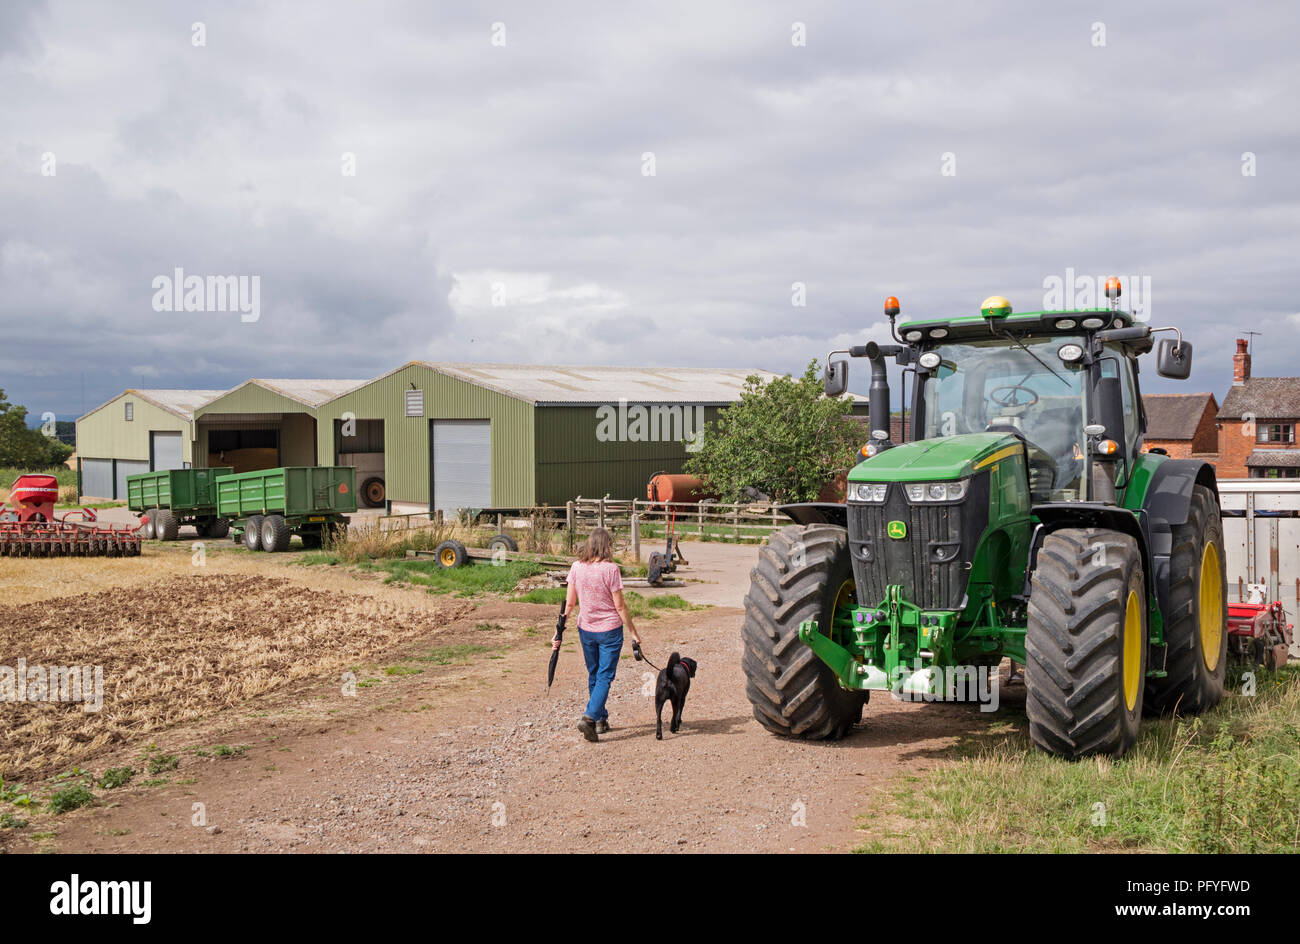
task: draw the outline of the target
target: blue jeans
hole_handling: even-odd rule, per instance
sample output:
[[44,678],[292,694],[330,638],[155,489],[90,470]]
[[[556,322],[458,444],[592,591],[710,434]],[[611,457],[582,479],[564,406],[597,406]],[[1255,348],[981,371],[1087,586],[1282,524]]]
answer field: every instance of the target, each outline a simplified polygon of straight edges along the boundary
[[589,675],[589,701],[583,715],[595,721],[608,721],[606,703],[611,685],[615,678],[619,658],[624,638],[623,626],[616,629],[598,633],[592,633],[579,629],[579,637]]

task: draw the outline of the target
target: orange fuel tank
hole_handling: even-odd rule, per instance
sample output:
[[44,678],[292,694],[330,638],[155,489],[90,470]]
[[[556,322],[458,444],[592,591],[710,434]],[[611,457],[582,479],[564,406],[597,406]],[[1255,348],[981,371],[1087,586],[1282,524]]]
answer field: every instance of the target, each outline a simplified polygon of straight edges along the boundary
[[704,488],[702,480],[695,475],[659,473],[652,477],[647,486],[647,499],[654,502],[698,503],[704,496]]

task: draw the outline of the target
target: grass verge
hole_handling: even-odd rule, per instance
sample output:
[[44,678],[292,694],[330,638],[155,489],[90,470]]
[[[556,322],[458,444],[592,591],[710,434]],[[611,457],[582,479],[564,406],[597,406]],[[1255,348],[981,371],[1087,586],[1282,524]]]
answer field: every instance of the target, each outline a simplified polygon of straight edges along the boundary
[[957,744],[953,762],[921,777],[905,777],[870,814],[860,817],[858,828],[871,835],[858,852],[1081,852],[1136,851],[1186,853],[1300,852],[1300,809],[1294,801],[1300,793],[1300,665],[1292,665],[1273,675],[1257,672],[1254,695],[1231,691],[1219,707],[1195,719],[1145,719],[1137,745],[1122,759],[1092,758],[1070,763],[1030,749],[1025,724],[997,726],[985,744]]

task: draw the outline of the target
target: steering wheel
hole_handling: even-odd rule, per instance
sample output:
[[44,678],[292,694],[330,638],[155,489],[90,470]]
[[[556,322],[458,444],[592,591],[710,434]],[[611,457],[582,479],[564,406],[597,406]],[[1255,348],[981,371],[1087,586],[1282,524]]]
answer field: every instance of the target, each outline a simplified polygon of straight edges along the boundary
[[[1012,384],[995,388],[989,392],[987,398],[994,403],[1002,407],[1027,407],[1032,406],[1038,402],[1040,396],[1033,390],[1020,384]],[[1030,399],[1020,402],[1018,391],[1029,395]]]

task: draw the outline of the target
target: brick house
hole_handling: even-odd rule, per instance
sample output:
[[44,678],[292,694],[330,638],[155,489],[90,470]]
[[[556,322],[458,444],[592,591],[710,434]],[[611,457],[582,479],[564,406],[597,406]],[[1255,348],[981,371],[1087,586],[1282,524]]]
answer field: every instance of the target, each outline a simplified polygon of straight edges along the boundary
[[1153,448],[1163,449],[1170,457],[1181,459],[1195,457],[1213,460],[1217,458],[1218,442],[1217,415],[1220,407],[1212,393],[1191,393],[1187,394],[1144,394],[1142,398],[1147,420],[1147,430],[1144,439],[1144,452]]
[[1219,423],[1217,475],[1221,478],[1267,477],[1300,478],[1300,447],[1297,443],[1297,426],[1300,422],[1300,377],[1251,377],[1251,357],[1246,340],[1238,339],[1234,362],[1233,384],[1216,416]]

